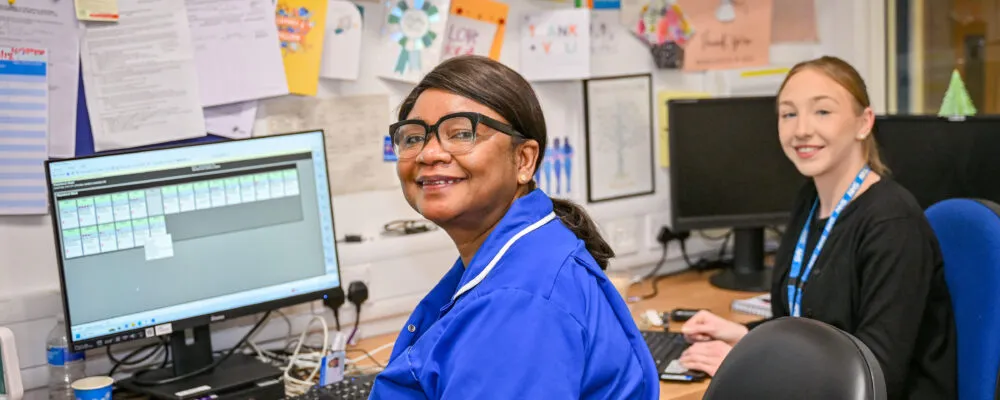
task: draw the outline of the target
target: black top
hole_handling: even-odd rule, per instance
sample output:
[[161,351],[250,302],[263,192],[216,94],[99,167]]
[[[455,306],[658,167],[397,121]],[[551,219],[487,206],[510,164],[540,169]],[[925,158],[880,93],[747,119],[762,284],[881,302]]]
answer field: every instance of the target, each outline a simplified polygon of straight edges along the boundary
[[[890,399],[927,399],[944,400],[957,398],[956,332],[951,301],[945,279],[942,258],[937,240],[919,205],[908,191],[891,179],[883,177],[847,205],[840,215],[819,256],[803,289],[802,300],[802,316],[825,322],[854,335],[867,345],[881,362]],[[788,275],[797,241],[817,194],[811,181],[801,191],[794,206],[791,219],[776,256],[772,292],[772,311],[775,318],[790,315],[787,294]],[[811,225],[802,267],[803,271],[828,219],[818,219],[819,207]]]

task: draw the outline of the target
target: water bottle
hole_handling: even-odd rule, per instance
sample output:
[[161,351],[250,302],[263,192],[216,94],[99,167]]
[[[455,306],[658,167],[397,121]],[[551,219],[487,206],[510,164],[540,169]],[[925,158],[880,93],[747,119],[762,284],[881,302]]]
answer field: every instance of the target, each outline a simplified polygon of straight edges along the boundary
[[47,354],[50,376],[49,385],[50,393],[49,400],[74,400],[74,395],[71,385],[74,381],[85,377],[85,357],[84,352],[69,352],[66,335],[66,327],[63,319],[60,315],[56,326],[50,332],[46,342]]

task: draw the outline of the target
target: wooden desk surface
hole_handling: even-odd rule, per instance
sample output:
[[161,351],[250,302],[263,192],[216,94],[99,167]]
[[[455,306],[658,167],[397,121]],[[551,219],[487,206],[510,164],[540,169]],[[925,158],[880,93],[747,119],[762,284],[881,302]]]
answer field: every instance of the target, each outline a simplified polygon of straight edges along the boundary
[[[719,315],[741,323],[750,322],[760,318],[751,315],[735,314],[729,310],[732,300],[751,297],[760,293],[735,292],[722,290],[710,285],[707,278],[716,272],[701,273],[685,272],[662,280],[659,285],[659,293],[656,297],[629,305],[635,316],[648,309],[667,311],[677,308],[701,308],[710,310]],[[701,399],[708,385],[708,381],[690,384],[661,382],[661,399],[678,400],[692,400]],[[394,341],[396,334],[390,334],[363,339],[353,348],[370,350]],[[629,291],[629,296],[647,293],[652,289],[648,281],[633,286]],[[386,349],[373,356],[383,364],[387,362],[392,349]],[[672,324],[670,329],[677,332],[680,328],[681,324]],[[351,354],[350,357],[357,357],[358,354]]]

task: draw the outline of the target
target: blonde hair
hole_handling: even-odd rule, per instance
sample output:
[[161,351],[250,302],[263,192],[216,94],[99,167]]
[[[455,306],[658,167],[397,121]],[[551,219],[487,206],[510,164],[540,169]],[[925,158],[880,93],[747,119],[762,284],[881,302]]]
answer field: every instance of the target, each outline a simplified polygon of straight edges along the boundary
[[[856,69],[840,58],[829,56],[819,58],[798,63],[792,67],[782,83],[778,92],[780,94],[791,77],[804,70],[809,69],[816,71],[831,79],[850,93],[855,101],[859,113],[871,105],[865,82]],[[880,175],[885,175],[889,173],[889,169],[882,161],[874,134],[874,126],[873,131],[867,135],[862,144],[865,158],[872,170]]]

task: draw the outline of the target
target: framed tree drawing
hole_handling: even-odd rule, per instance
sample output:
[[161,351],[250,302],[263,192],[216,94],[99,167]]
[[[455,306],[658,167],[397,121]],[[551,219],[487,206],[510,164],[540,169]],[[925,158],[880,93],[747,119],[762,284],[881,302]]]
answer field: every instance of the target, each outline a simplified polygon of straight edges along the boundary
[[655,193],[654,172],[652,78],[650,74],[642,74],[590,79],[584,81],[584,98],[586,145],[588,177],[588,202],[598,202]]

